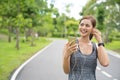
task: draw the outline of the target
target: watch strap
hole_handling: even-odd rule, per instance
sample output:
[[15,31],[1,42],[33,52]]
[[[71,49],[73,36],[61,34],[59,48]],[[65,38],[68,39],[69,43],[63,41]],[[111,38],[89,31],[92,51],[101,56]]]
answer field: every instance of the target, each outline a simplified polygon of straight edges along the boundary
[[100,45],[105,46],[103,42],[102,43],[98,43],[98,46],[102,46]]

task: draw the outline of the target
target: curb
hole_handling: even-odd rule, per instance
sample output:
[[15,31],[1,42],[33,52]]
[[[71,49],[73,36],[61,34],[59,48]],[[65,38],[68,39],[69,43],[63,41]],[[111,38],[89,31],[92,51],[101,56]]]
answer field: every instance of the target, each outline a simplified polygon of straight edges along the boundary
[[39,51],[34,55],[22,64],[14,71],[10,79],[11,80],[16,80],[16,78],[19,73],[26,64],[28,63],[38,55],[45,50],[52,45],[54,41],[52,42],[47,46],[41,50]]

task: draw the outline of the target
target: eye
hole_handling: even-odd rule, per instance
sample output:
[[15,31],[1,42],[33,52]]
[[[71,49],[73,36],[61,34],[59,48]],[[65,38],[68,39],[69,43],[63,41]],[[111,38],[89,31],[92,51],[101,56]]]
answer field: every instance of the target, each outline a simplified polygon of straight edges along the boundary
[[86,27],[90,27],[90,25],[88,24],[86,24]]
[[84,26],[84,23],[81,23],[80,26]]

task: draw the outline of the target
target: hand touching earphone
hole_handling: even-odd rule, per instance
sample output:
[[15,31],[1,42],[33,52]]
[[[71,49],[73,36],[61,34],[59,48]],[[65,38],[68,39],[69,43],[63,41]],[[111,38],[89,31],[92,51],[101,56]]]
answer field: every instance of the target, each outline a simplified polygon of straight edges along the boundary
[[98,43],[102,42],[101,32],[97,29],[95,27],[92,32],[93,35],[98,42]]

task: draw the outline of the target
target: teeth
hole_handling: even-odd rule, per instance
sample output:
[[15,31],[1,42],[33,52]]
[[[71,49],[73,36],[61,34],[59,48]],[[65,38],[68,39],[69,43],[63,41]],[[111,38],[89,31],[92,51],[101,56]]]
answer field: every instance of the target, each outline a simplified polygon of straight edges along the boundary
[[88,31],[85,30],[81,30],[82,33],[86,33]]

